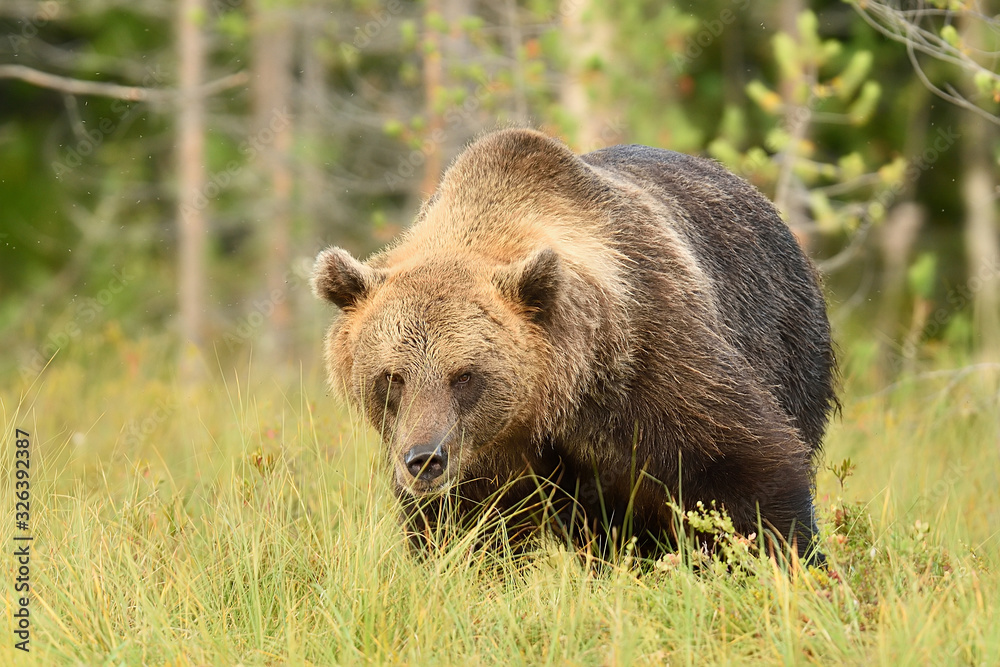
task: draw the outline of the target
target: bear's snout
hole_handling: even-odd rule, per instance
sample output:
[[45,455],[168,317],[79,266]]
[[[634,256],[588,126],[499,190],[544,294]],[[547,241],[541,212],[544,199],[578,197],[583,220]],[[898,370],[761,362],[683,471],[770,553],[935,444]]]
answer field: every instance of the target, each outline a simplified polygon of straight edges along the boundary
[[443,443],[428,443],[414,446],[404,454],[403,461],[406,468],[413,478],[427,482],[442,476],[447,466],[447,453],[443,447]]

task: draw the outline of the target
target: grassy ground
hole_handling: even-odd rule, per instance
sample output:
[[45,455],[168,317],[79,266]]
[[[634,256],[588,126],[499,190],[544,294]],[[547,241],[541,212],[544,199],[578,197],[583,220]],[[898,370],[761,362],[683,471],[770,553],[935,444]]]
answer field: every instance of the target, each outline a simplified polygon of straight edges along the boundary
[[428,560],[414,559],[403,544],[374,438],[328,396],[315,370],[286,382],[256,368],[231,369],[201,390],[180,392],[155,370],[165,366],[154,344],[123,341],[110,334],[56,363],[30,388],[12,379],[0,396],[2,522],[4,615],[13,626],[15,517],[13,479],[15,428],[31,433],[31,653],[18,652],[8,631],[0,645],[0,664],[173,665],[202,664],[718,664],[1000,664],[1000,584],[997,531],[1000,526],[1000,446],[997,387],[978,372],[926,376],[876,395],[862,396],[850,383],[842,417],[829,431],[826,462],[839,465],[848,456],[856,466],[843,485],[828,469],[819,473],[818,486],[829,571],[782,573],[768,561],[745,557],[742,569],[691,567],[684,559],[664,558],[655,566],[638,567],[625,558],[596,572],[564,549],[549,544],[527,559],[491,558],[458,547]]

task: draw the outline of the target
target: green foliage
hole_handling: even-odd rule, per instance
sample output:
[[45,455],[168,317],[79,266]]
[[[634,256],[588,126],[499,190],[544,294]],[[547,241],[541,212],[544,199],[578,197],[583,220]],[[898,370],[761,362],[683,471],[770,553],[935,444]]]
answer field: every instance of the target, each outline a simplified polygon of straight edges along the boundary
[[840,485],[841,491],[843,491],[846,480],[854,471],[856,466],[849,456],[848,458],[844,459],[838,464],[829,465],[827,468],[836,478]]
[[860,93],[847,109],[847,116],[849,121],[855,125],[863,125],[867,123],[874,111],[881,95],[881,87],[879,83],[875,81],[866,81],[862,86]]
[[942,38],[950,45],[956,48],[962,48],[961,39],[955,26],[951,25],[944,25],[940,32]]
[[[567,5],[553,0],[523,0],[501,10],[474,3],[463,16],[419,4],[356,0],[315,10],[296,0],[269,0],[265,6],[294,16],[297,80],[293,93],[296,175],[293,204],[293,253],[303,262],[324,242],[344,243],[364,255],[407,226],[433,178],[424,170],[446,164],[467,140],[486,128],[526,121],[587,150],[612,142],[637,142],[693,153],[709,153],[774,197],[784,183],[783,207],[796,210],[796,233],[819,238],[812,250],[831,255],[883,220],[898,200],[915,199],[928,209],[931,227],[954,237],[963,219],[957,179],[961,150],[950,145],[929,163],[920,159],[942,128],[963,128],[962,117],[948,105],[931,106],[901,47],[876,36],[846,4],[822,3],[797,18],[797,37],[772,31],[781,5],[714,0],[689,6],[645,0],[580,5],[584,38],[566,35]],[[100,265],[139,257],[155,269],[144,296],[154,307],[136,309],[127,328],[171,329],[170,299],[177,279],[173,107],[59,93],[0,79],[0,199],[3,203],[0,274],[0,341],[24,355],[41,346],[60,316],[71,283],[83,294],[100,280]],[[0,58],[83,79],[166,88],[176,85],[174,33],[160,11],[138,3],[110,5],[86,0],[69,12],[44,6],[45,21],[9,23],[10,37],[0,48]],[[210,270],[217,293],[210,304],[223,332],[264,288],[263,248],[266,244],[268,188],[254,173],[260,166],[239,147],[251,137],[252,93],[238,88],[213,95],[208,104],[208,192]],[[202,23],[210,45],[208,80],[253,66],[253,5],[210,2]],[[1000,77],[984,66],[969,78],[981,100],[1000,99]],[[961,244],[950,244],[938,251],[939,276],[953,278],[963,273]],[[445,57],[442,85],[427,91],[426,64],[457,43],[461,57]],[[566,82],[579,84],[592,113],[577,119],[564,103]],[[836,275],[827,282],[837,302],[844,286]],[[582,125],[589,123],[588,146],[578,145]],[[953,43],[962,36],[947,27],[940,34]],[[967,8],[967,3],[941,2],[943,9]],[[305,317],[301,299],[293,304],[296,317]]]
[[931,299],[936,286],[937,258],[935,254],[926,251],[920,255],[908,270],[907,275],[909,286],[912,293],[924,299]]
[[864,83],[868,76],[873,62],[873,55],[871,51],[863,50],[852,54],[848,63],[838,76],[832,80],[832,85],[837,96],[843,101],[853,98],[859,87]]
[[250,27],[248,18],[244,13],[233,11],[222,13],[215,25],[221,34],[234,41],[246,42],[250,35]]
[[787,170],[807,203],[811,221],[809,230],[828,236],[849,234],[855,231],[863,218],[878,221],[884,214],[884,206],[870,199],[873,189],[888,188],[895,173],[869,167],[869,150],[858,149],[840,154],[817,141],[817,125],[833,123],[862,127],[870,121],[881,99],[882,88],[878,81],[870,79],[873,56],[869,50],[845,51],[844,44],[834,39],[821,39],[816,15],[807,11],[798,17],[798,37],[779,32],[771,41],[778,80],[773,86],[756,79],[746,85],[746,94],[774,124],[766,131],[762,147],[751,146],[741,151],[742,136],[724,128],[708,146],[708,153],[774,195]]

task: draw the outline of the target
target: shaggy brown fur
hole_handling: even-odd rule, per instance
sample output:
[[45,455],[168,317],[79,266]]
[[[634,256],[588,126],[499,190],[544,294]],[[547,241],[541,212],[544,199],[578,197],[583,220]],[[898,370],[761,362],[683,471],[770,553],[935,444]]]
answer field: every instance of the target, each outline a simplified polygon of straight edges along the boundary
[[[813,465],[834,399],[833,355],[824,301],[813,269],[771,204],[751,186],[710,161],[643,146],[617,146],[578,157],[557,141],[530,130],[504,130],[479,139],[456,160],[408,233],[363,265],[338,247],[320,253],[314,275],[314,291],[343,310],[327,337],[326,357],[330,377],[381,431],[395,469],[396,486],[403,501],[440,498],[447,489],[457,490],[463,512],[513,479],[501,505],[510,506],[537,488],[524,477],[530,473],[549,481],[572,500],[579,520],[571,531],[624,528],[646,541],[668,537],[674,522],[667,501],[721,503],[743,534],[757,531],[758,515],[779,535],[806,549],[814,534],[811,491]],[[438,477],[408,469],[403,457],[423,445],[448,457]]]

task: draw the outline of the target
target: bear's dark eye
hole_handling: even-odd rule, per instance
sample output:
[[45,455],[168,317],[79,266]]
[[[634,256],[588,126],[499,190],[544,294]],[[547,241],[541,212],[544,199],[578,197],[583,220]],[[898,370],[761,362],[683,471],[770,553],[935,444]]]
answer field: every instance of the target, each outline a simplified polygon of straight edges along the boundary
[[471,373],[467,372],[464,372],[456,378],[453,383],[454,385],[459,386],[466,385],[470,381],[471,377]]
[[395,384],[401,386],[405,383],[402,377],[399,373],[386,372],[385,377],[386,381],[391,385]]

